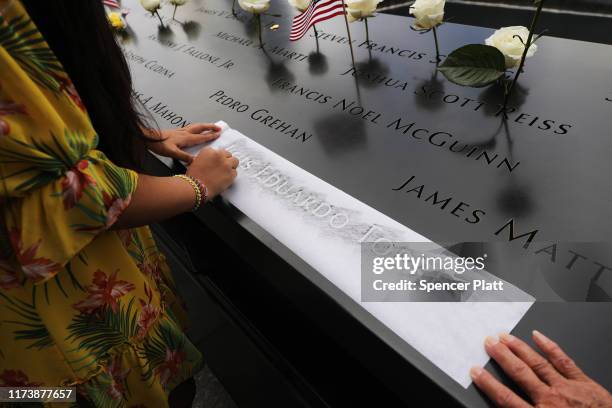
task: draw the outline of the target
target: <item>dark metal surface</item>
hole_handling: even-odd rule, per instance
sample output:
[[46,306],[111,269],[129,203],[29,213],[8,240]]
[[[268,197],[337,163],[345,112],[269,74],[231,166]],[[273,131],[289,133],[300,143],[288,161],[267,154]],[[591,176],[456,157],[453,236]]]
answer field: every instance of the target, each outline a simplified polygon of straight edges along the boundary
[[[546,29],[546,35],[577,40],[608,44],[612,44],[612,37],[609,30],[612,25],[612,0],[606,0],[585,1],[565,0],[553,1],[547,0],[541,16],[539,24],[540,30]],[[494,0],[473,2],[469,0],[446,1],[445,14],[445,19],[455,23],[482,26],[496,29],[505,26],[521,25],[529,26],[535,5],[532,0],[519,1],[505,0],[500,1]],[[390,6],[386,13],[404,16],[409,16],[409,2],[401,1],[385,1],[385,7]]]
[[[282,156],[427,237],[437,241],[485,241],[507,239],[508,229],[498,230],[514,219],[515,234],[538,230],[536,240],[559,242],[606,241],[611,227],[612,186],[609,181],[612,140],[610,136],[612,52],[610,46],[544,37],[539,42],[539,51],[528,62],[506,124],[500,116],[501,89],[465,89],[449,83],[435,71],[432,35],[412,32],[408,18],[380,15],[370,21],[371,51],[366,48],[362,23],[351,24],[357,62],[356,78],[351,66],[342,18],[320,24],[319,54],[311,34],[295,44],[288,41],[289,20],[295,13],[283,2],[275,2],[269,13],[280,13],[283,17],[263,16],[264,25],[280,24],[279,30],[264,29],[265,52],[258,48],[255,26],[250,16],[240,11],[236,19],[230,12],[231,2],[219,0],[193,1],[177,11],[177,20],[162,28],[133,1],[128,3],[133,9],[128,18],[131,34],[124,42],[141,100],[163,128],[199,120],[212,121],[221,119]],[[612,375],[606,363],[612,360],[611,304],[536,304],[513,332],[524,338],[535,327],[557,339],[593,377],[612,389]],[[463,389],[370,318],[290,252],[241,214],[225,213],[301,274],[317,285],[404,357],[465,405],[482,406],[483,400],[473,388]],[[467,43],[481,43],[493,30],[445,23],[438,33],[443,54]],[[600,253],[601,258],[580,259],[576,271],[588,280],[598,271],[594,261],[604,264],[610,259]],[[424,185],[422,195],[394,190],[411,176],[416,176],[412,187]],[[453,199],[445,209],[424,200],[434,192]],[[484,211],[478,222],[469,222],[474,210]],[[460,154],[448,149],[456,140],[455,151],[468,144]],[[561,269],[570,261],[558,255]],[[394,383],[394,392],[403,393],[399,384]],[[170,6],[160,12],[170,17]],[[463,211],[451,211],[459,204]]]

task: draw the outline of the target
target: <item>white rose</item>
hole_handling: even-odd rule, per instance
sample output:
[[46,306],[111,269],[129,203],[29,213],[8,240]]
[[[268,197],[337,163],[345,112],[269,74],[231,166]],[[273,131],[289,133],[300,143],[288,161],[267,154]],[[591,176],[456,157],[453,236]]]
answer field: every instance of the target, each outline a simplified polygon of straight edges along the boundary
[[420,29],[430,29],[440,24],[443,20],[444,14],[445,0],[416,0],[410,8],[410,12],[415,18],[415,28]]
[[[488,38],[485,40],[485,44],[497,48],[505,57],[506,68],[512,68],[518,66],[522,57],[525,47],[524,43],[526,43],[530,31],[525,26],[511,26],[501,28]],[[534,55],[537,50],[537,45],[532,43],[528,50],[526,57],[530,57]],[[521,41],[516,36],[520,37]]]
[[189,0],[170,0],[170,3],[173,5],[177,6],[181,6],[185,4]]
[[240,7],[244,10],[251,13],[255,14],[259,14],[264,12],[268,10],[270,6],[270,0],[238,0]]
[[345,0],[346,7],[348,20],[351,22],[364,18],[372,16],[376,10],[377,6],[382,0]]
[[310,4],[310,0],[288,0],[289,4],[293,7],[302,12],[306,10],[309,6]]
[[140,0],[140,2],[143,8],[152,13],[153,13],[160,8],[160,0]]

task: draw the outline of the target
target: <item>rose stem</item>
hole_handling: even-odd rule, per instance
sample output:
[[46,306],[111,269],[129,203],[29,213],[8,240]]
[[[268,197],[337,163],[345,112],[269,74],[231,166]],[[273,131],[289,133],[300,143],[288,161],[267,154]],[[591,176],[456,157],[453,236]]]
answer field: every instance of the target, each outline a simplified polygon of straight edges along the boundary
[[350,51],[353,68],[355,68],[354,49],[353,51],[352,41],[349,24],[346,9],[346,4],[345,0],[342,0],[343,3],[344,13],[343,12],[346,27],[347,31],[347,34],[349,42]]
[[172,19],[175,20],[175,16],[178,5],[176,3],[174,9]]
[[165,27],[162,19],[157,10],[156,9],[154,13],[156,14],[160,21],[162,27]]
[[369,38],[369,33],[368,20],[367,18],[363,18],[364,21],[366,33],[366,42],[369,54],[369,58],[371,61],[371,48]]
[[529,32],[524,51],[523,52],[520,63],[513,80],[505,95],[503,105],[504,117],[506,114],[506,110],[507,104],[514,88],[523,69],[526,57],[531,44],[532,37],[541,13],[542,8],[545,0],[540,0],[538,7],[535,13],[530,26]]
[[436,55],[436,65],[438,65],[440,61],[439,53],[439,49],[437,33],[436,27],[434,25],[433,30],[433,34],[435,43]]
[[261,48],[263,49],[262,35],[261,22],[261,16],[260,14],[256,14],[256,19],[257,29],[260,47]]
[[237,17],[237,15],[235,11],[235,4],[236,0],[233,0],[232,5],[232,13],[234,17]]

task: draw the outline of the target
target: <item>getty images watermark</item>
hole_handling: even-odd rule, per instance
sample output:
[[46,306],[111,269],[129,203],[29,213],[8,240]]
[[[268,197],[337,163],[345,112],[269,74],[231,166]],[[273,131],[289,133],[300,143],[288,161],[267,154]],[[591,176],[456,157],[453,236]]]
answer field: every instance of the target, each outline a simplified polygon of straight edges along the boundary
[[362,301],[383,302],[420,302],[495,301],[528,301],[532,299],[530,295],[508,282],[493,275],[487,271],[488,253],[472,249],[470,255],[456,255],[457,244],[438,244],[429,242],[395,243],[362,243],[361,251]]

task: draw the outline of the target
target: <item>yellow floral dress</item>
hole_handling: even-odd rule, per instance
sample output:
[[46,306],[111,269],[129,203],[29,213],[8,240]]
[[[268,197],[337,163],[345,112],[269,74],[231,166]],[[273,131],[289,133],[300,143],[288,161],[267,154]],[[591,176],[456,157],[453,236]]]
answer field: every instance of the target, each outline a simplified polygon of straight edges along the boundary
[[180,308],[173,294],[169,271],[147,228],[116,230],[109,229],[128,205],[137,184],[137,173],[117,166],[96,148],[98,139],[75,88],[19,1],[0,0],[0,386],[73,386],[96,407],[166,407],[168,392],[193,374],[200,364],[201,356],[183,333],[177,319]]

